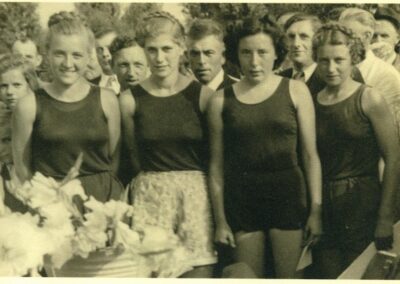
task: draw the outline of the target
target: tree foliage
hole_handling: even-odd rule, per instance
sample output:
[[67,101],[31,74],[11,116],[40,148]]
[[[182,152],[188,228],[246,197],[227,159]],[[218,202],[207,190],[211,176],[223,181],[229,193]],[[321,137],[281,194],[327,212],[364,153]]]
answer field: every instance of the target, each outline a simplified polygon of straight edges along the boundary
[[23,39],[29,38],[37,42],[41,32],[41,28],[39,20],[39,16],[36,11],[38,4],[36,3],[13,3],[0,3],[0,51],[11,47],[14,42],[18,39],[25,40]]
[[162,4],[156,3],[131,3],[122,17],[119,23],[118,28],[121,33],[129,34],[134,35],[137,27],[147,13],[161,9]]
[[374,4],[310,4],[302,3],[298,4],[294,3],[290,4],[276,3],[278,4],[262,3],[258,4],[252,3],[185,3],[185,12],[193,18],[212,18],[225,25],[229,25],[247,16],[256,15],[262,15],[269,14],[276,18],[287,12],[294,12],[299,11],[312,14],[319,16],[323,20],[327,20],[331,15],[331,11],[335,9],[357,6],[364,9],[371,11],[378,5]]
[[119,3],[96,3],[75,3],[75,7],[78,13],[86,17],[88,24],[93,31],[95,33],[106,28],[115,28],[118,24],[119,19],[121,15],[121,9]]

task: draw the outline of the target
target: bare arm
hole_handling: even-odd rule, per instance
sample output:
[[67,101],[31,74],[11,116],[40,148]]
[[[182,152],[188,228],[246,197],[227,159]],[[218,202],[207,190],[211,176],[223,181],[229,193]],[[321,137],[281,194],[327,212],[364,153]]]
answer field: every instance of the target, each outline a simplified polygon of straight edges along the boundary
[[112,167],[114,172],[116,173],[119,162],[119,149],[121,126],[121,121],[118,100],[114,93],[108,89],[102,88],[101,91],[101,101],[103,110],[107,119],[108,130],[109,134],[109,152],[112,159]]
[[215,238],[216,242],[227,244],[234,246],[234,238],[226,219],[224,205],[224,194],[223,187],[224,189],[223,174],[223,124],[222,117],[223,101],[224,99],[222,91],[219,91],[210,99],[207,110],[207,116],[209,131],[210,159],[208,180],[208,184],[213,208],[216,227],[216,233]]
[[[297,117],[299,126],[299,130],[303,166],[311,199],[311,209],[308,226],[311,231],[311,234],[317,235],[321,234],[321,213],[322,191],[322,178],[320,161],[317,150],[316,141],[315,111],[312,99],[308,89],[304,83],[292,80],[290,82],[290,90],[291,96],[297,110]],[[313,224],[310,223],[311,220]]]
[[31,94],[20,99],[14,110],[12,121],[12,145],[13,159],[17,176],[22,183],[32,177],[31,158],[31,137],[36,114],[36,100],[34,95]]
[[132,168],[133,176],[136,176],[140,171],[140,165],[138,157],[138,152],[137,145],[135,139],[135,123],[134,118],[136,106],[134,98],[131,93],[130,89],[127,89],[120,95],[119,100],[121,112],[122,125],[122,129],[123,139],[129,153],[127,153],[129,156]]
[[364,112],[371,122],[380,149],[381,155],[385,163],[383,174],[382,187],[382,197],[378,215],[379,214],[375,237],[379,238],[391,236],[393,234],[392,227],[394,220],[393,212],[394,206],[395,193],[399,186],[400,180],[400,147],[393,117],[386,103],[382,97],[372,89],[367,89],[362,98],[362,105]]

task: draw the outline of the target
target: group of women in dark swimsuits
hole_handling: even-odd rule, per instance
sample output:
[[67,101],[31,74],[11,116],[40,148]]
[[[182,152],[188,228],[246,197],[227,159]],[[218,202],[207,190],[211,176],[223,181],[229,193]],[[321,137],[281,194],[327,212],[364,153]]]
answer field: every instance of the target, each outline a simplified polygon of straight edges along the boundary
[[[399,184],[399,144],[392,118],[384,101],[376,91],[351,79],[351,69],[366,56],[361,43],[350,31],[337,24],[326,25],[316,33],[314,41],[314,57],[326,86],[313,100],[305,84],[300,81],[283,78],[272,72],[285,58],[284,38],[278,27],[266,17],[244,19],[232,32],[229,48],[234,57],[229,59],[239,65],[243,76],[239,82],[216,93],[178,71],[185,48],[184,27],[167,12],[155,12],[146,17],[136,35],[146,54],[151,75],[137,86],[129,88],[117,97],[111,91],[91,85],[83,77],[93,48],[93,35],[82,19],[72,13],[63,12],[51,16],[46,45],[53,81],[36,92],[21,99],[15,110],[13,128],[14,161],[19,178],[26,181],[36,171],[61,180],[79,154],[84,153],[79,177],[87,193],[102,201],[121,199],[126,195],[122,186],[114,176],[113,161],[117,155],[122,121],[122,137],[127,147],[132,163],[131,170],[137,175],[128,187],[130,200],[135,206],[134,225],[147,224],[159,226],[176,233],[191,254],[190,264],[195,268],[184,277],[212,277],[212,264],[217,262],[213,241],[233,247],[235,262],[245,263],[257,277],[264,277],[267,240],[272,250],[275,274],[280,278],[294,278],[303,243],[312,244],[315,249],[314,262],[321,272],[321,277],[335,277],[374,239],[382,240],[386,249],[392,234],[392,197]],[[383,177],[379,180],[378,163],[380,156],[385,162]]]

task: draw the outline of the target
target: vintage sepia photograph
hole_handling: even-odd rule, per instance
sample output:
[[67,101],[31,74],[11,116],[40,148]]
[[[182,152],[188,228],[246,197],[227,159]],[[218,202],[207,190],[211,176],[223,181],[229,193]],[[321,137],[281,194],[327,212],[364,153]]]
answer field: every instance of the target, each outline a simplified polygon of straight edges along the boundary
[[400,4],[376,3],[342,3],[158,2],[37,2],[0,2],[0,280],[54,278],[104,278],[267,279],[347,279],[400,280]]

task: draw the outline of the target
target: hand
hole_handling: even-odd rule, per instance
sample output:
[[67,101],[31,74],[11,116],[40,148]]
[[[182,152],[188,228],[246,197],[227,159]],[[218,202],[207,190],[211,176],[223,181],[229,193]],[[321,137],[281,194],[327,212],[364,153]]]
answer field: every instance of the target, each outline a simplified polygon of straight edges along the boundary
[[310,246],[312,246],[316,244],[319,240],[321,236],[322,232],[322,224],[321,215],[318,211],[318,213],[311,213],[307,221],[307,223],[304,232],[303,238],[303,242],[305,245],[310,244]]
[[217,226],[215,232],[215,242],[218,243],[231,246],[231,247],[235,247],[235,243],[233,234],[228,224],[224,223],[224,224]]
[[377,250],[389,250],[392,248],[393,240],[393,222],[387,219],[381,218],[378,221],[375,231],[375,238],[374,242]]

